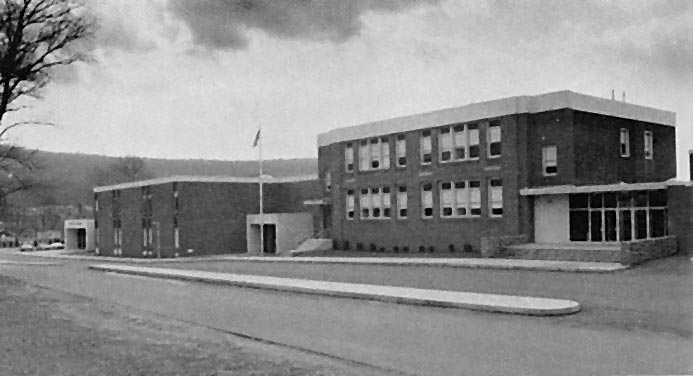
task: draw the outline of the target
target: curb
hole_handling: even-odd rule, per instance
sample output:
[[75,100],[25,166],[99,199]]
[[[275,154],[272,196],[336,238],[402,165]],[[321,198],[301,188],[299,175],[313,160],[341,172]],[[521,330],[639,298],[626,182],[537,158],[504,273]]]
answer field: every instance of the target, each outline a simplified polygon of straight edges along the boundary
[[[601,273],[606,273],[627,270],[629,266],[616,263],[583,262],[505,259],[420,259],[408,259],[400,260],[393,258],[348,258],[326,257],[294,257],[290,258],[274,257],[227,257],[219,261],[244,262],[290,263],[323,264],[341,264],[364,265],[395,266],[417,266],[486,269],[543,271],[556,272]],[[193,263],[199,260],[186,260]]]
[[439,258],[429,259],[422,258],[412,259],[359,257],[270,257],[248,256],[216,255],[158,259],[144,258],[129,258],[102,256],[39,254],[16,253],[25,256],[78,260],[88,260],[98,262],[114,262],[130,264],[149,264],[185,262],[189,263],[202,262],[250,262],[283,263],[332,264],[395,266],[415,266],[484,269],[540,271],[555,272],[606,273],[628,270],[629,266],[616,263],[609,263],[541,260],[468,258],[452,259]]
[[172,269],[140,267],[136,266],[104,264],[89,265],[89,268],[94,270],[160,278],[164,278],[252,288],[346,298],[380,301],[390,303],[450,308],[455,308],[489,312],[543,316],[565,315],[578,312],[581,308],[578,302],[568,300],[489,294],[421,289],[390,286],[371,285],[271,277],[252,275],[246,275]]

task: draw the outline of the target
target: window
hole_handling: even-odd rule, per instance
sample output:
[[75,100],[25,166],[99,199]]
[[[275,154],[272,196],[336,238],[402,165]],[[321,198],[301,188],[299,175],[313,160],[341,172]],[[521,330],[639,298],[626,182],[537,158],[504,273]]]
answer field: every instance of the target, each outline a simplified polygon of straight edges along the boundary
[[179,231],[178,227],[175,227],[174,230],[174,247],[176,248],[180,248],[180,240]]
[[432,163],[432,152],[431,131],[423,131],[420,138],[420,154],[421,164],[426,165]]
[[581,194],[569,194],[569,215],[570,241],[593,241],[597,242],[626,241],[667,236],[668,231],[667,226],[667,197],[666,190],[653,190],[649,191],[630,191]]
[[490,216],[502,216],[503,212],[503,197],[502,179],[490,179],[489,182],[488,192],[489,196],[488,200],[489,202],[489,210]]
[[456,182],[442,182],[440,185],[440,216],[444,218],[470,217],[475,216],[480,216],[481,212],[480,207],[480,181],[458,181]]
[[406,157],[406,136],[403,134],[399,134],[396,139],[396,167],[405,167],[407,162]]
[[368,140],[361,140],[359,150],[359,171],[368,171],[370,164],[370,149],[368,145]]
[[380,138],[373,138],[366,140],[361,140],[359,151],[359,169],[363,171],[385,169],[389,169],[390,165],[390,161],[389,142],[387,137],[382,137]]
[[644,134],[644,153],[645,159],[652,160],[653,158],[653,136],[651,131],[645,131]]
[[328,170],[326,173],[325,171],[325,191],[327,192],[331,192],[331,174]]
[[407,218],[407,208],[408,204],[407,187],[405,186],[398,186],[397,199],[398,218],[403,219]]
[[352,143],[347,143],[345,147],[344,153],[345,157],[345,171],[348,172],[353,172],[354,166],[354,160],[353,147]]
[[355,205],[354,190],[349,190],[347,191],[346,200],[346,218],[349,220],[353,220],[355,216]]
[[421,203],[422,211],[422,218],[433,218],[433,199],[432,184],[428,183],[424,183],[422,187]]
[[626,158],[626,157],[630,157],[630,145],[629,130],[625,128],[621,128],[620,131],[620,156]]
[[542,147],[542,160],[543,176],[552,176],[557,174],[557,149],[555,145],[551,145]]
[[479,158],[479,126],[475,123],[463,124],[452,127],[446,127],[441,129],[439,137],[439,146],[440,162],[443,163],[454,161],[467,160],[475,160]]
[[389,219],[391,216],[391,208],[390,187],[375,187],[371,188],[365,188],[361,190],[360,204],[361,206],[361,219]]
[[469,204],[470,210],[470,216],[481,216],[481,198],[480,185],[480,181],[469,181],[470,196],[470,200]]
[[487,128],[487,143],[488,157],[493,158],[501,156],[502,149],[501,138],[501,130],[500,121],[496,120],[490,122]]
[[360,203],[361,214],[360,218],[363,219],[367,219],[370,217],[370,213],[371,203],[369,193],[369,189],[365,188],[361,189],[360,200],[359,205]]

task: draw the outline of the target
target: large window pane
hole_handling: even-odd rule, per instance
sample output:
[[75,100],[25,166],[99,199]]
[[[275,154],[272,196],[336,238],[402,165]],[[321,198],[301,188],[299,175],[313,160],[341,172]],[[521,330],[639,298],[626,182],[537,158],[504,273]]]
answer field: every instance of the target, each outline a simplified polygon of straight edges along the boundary
[[599,208],[603,207],[603,195],[600,193],[593,193],[589,195],[590,205],[591,208]]
[[571,209],[576,208],[587,208],[588,206],[588,195],[586,194],[572,194],[570,195],[569,196],[569,206]]
[[636,239],[643,239],[647,238],[647,210],[635,210],[635,233]]
[[581,210],[577,211],[570,211],[569,217],[570,229],[570,241],[587,241],[588,229],[588,212],[585,210]]
[[666,190],[655,190],[649,192],[649,198],[650,202],[649,203],[651,207],[662,207],[667,206],[667,194]]
[[617,239],[616,210],[607,210],[604,214],[604,241],[616,241]]
[[632,225],[631,210],[621,210],[619,213],[619,222],[620,238],[619,236],[620,241],[628,241],[632,240]]
[[650,221],[651,237],[661,237],[666,236],[667,232],[667,218],[665,209],[655,209],[650,211]]
[[602,211],[591,211],[590,214],[590,235],[591,233],[590,240],[593,241],[602,241],[603,238],[602,233]]
[[634,198],[635,206],[638,207],[644,207],[648,206],[648,191],[638,191],[634,193]]

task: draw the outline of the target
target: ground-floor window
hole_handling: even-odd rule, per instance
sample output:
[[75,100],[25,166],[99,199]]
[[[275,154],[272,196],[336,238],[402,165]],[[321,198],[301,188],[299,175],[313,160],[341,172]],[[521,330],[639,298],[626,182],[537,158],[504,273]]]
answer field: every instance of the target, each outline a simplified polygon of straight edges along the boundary
[[666,190],[652,190],[648,191],[634,191],[606,192],[583,194],[569,194],[569,211],[570,241],[588,241],[599,242],[624,241],[661,237],[668,235],[667,220],[667,197]]

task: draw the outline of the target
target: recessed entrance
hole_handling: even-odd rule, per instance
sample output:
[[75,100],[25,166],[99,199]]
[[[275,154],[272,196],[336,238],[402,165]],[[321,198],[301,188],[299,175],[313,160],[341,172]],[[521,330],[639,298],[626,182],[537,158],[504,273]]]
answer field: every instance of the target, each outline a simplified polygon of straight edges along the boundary
[[264,224],[263,238],[264,242],[263,247],[263,252],[269,254],[276,254],[276,226],[273,224]]

